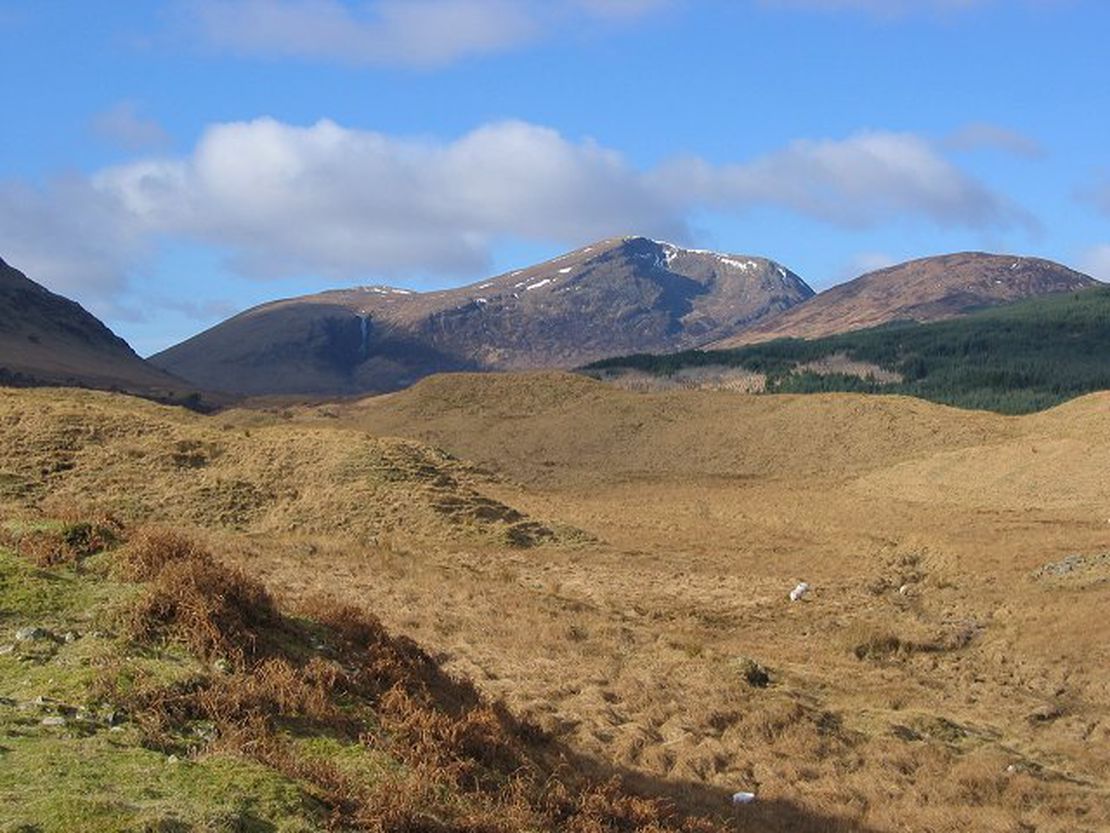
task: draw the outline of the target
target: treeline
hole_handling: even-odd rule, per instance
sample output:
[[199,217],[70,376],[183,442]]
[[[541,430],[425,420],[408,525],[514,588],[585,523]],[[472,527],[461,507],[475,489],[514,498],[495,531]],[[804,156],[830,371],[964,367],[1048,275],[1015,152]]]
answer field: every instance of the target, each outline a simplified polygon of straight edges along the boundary
[[[1092,391],[1110,389],[1110,287],[1096,287],[1078,292],[1032,299],[975,313],[958,319],[926,324],[903,322],[814,340],[784,339],[722,351],[690,351],[666,355],[641,354],[605,360],[587,366],[586,370],[636,369],[667,377],[683,369],[707,366],[739,367],[766,375],[768,392],[808,393],[837,391],[905,394],[956,406],[1016,414],[1037,411]],[[901,382],[884,382],[840,373],[826,374],[798,370],[801,365],[839,354],[901,375]]]

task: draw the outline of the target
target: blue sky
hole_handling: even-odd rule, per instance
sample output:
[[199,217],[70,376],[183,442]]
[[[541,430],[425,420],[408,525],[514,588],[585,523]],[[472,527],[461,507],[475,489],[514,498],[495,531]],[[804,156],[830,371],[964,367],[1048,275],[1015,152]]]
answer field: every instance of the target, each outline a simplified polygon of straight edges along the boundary
[[329,287],[381,282],[423,290],[465,283],[608,236],[635,233],[780,260],[819,289],[888,263],[947,251],[979,249],[1049,257],[1110,280],[1110,4],[1100,0],[302,0],[96,0],[0,0],[4,125],[0,147],[0,256],[50,288],[79,300],[145,354],[164,348],[254,303]]

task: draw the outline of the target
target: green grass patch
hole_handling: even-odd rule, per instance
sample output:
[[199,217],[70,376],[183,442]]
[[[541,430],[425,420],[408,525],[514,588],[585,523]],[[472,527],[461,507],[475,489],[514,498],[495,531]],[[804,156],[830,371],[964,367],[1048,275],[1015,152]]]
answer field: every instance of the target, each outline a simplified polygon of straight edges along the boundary
[[[11,551],[0,550],[0,646],[12,646],[0,656],[0,833],[70,831],[250,831],[284,833],[322,829],[326,821],[323,809],[299,784],[258,763],[236,757],[216,755],[177,760],[143,746],[139,729],[129,724],[111,726],[112,704],[98,701],[99,683],[109,677],[123,693],[135,685],[164,685],[203,673],[204,666],[179,646],[142,650],[115,635],[116,617],[141,588],[107,579],[104,570],[86,561],[79,572],[71,567],[39,569]],[[49,629],[55,638],[15,641],[16,630],[31,626]],[[68,631],[77,636],[69,643],[61,637]]]

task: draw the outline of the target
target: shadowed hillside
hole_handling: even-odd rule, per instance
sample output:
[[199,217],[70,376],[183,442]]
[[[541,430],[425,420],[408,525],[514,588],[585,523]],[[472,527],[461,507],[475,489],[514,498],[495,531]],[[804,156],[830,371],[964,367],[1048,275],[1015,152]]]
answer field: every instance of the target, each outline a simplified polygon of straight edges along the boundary
[[32,386],[67,385],[124,391],[153,398],[197,405],[202,402],[194,386],[143,361],[126,343],[75,302],[50,292],[0,260],[0,385]]
[[813,294],[801,279],[780,265],[762,258],[685,249],[640,237],[601,241],[555,259],[462,288],[423,293],[378,286],[333,291],[266,304],[247,311],[151,358],[155,364],[205,387],[241,394],[348,394],[400,389],[427,375],[442,371],[569,367],[606,356],[642,350],[667,351],[695,346],[733,333],[759,319],[794,305]]

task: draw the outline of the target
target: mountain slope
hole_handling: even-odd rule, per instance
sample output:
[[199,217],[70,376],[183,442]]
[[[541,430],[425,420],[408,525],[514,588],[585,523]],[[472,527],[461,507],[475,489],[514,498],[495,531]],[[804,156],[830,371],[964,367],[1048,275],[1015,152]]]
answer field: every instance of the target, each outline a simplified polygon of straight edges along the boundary
[[698,377],[696,371],[738,367],[761,378],[758,390],[781,393],[845,391],[906,394],[961,407],[1020,414],[1049,407],[1074,397],[1110,387],[1110,286],[1099,285],[1075,292],[1030,298],[951,319],[926,323],[905,323],[843,333],[811,340],[787,339],[744,345],[726,350],[697,350],[665,355],[637,355],[600,361],[585,370],[611,382],[632,373],[673,381]]
[[382,391],[403,387],[433,372],[568,367],[627,352],[681,350],[728,336],[770,314],[785,310],[813,294],[797,275],[767,259],[685,249],[640,237],[601,241],[550,261],[459,289],[422,293],[377,286],[333,291],[266,304],[247,311],[151,358],[154,364],[205,387],[246,394],[290,393],[343,394]]
[[905,320],[925,322],[955,317],[980,308],[1030,297],[1075,290],[1098,284],[1094,279],[1056,263],[1042,259],[978,253],[959,253],[920,259],[871,272],[822,292],[805,303],[756,324],[739,334],[718,341],[708,346],[717,349],[783,337],[813,338]]
[[143,361],[125,342],[77,303],[51,292],[0,260],[0,384],[33,385],[49,384],[124,390],[142,395],[169,399],[186,396],[192,390],[188,384]]

